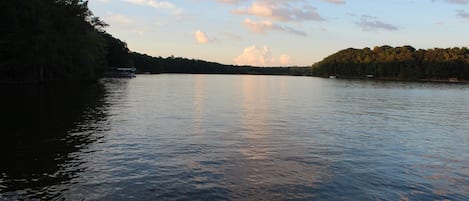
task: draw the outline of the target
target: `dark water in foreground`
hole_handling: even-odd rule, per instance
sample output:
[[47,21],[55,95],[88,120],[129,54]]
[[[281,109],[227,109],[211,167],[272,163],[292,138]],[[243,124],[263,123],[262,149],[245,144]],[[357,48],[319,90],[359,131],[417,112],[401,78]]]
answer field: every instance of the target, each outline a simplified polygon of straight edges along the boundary
[[305,77],[292,77],[233,75],[148,75],[129,80],[104,80],[102,85],[83,87],[22,87],[2,86],[1,125],[0,200],[30,199],[103,200],[350,200],[469,200],[469,85],[359,81],[334,80]]

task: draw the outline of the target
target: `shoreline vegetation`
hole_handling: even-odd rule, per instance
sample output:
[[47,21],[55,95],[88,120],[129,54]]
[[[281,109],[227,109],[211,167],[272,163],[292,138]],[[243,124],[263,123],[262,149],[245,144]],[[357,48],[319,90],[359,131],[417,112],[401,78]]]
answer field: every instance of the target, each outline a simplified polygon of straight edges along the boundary
[[410,46],[395,47],[387,46],[359,49],[348,48],[340,51],[309,67],[262,67],[227,65],[214,62],[170,56],[166,58],[152,56],[130,51],[126,43],[106,32],[105,29],[108,25],[90,11],[85,0],[32,0],[24,1],[6,0],[0,2],[1,16],[4,21],[0,34],[0,84],[30,84],[76,82],[95,82],[104,75],[107,70],[118,67],[135,67],[140,74],[177,73],[202,74],[241,74],[311,76],[328,78],[351,79],[370,79],[383,80],[469,83],[469,51],[466,47],[441,49],[417,50]]
[[82,0],[29,0],[25,1],[9,0],[1,0],[0,5],[0,16],[2,20],[2,26],[0,30],[0,83],[34,84],[56,82],[94,82],[103,76],[108,67],[122,65],[131,65],[129,51],[125,43],[109,34],[104,30],[108,25],[88,9],[88,1]]
[[310,67],[263,67],[245,66],[229,65],[195,59],[191,59],[171,56],[166,58],[160,57],[154,57],[144,54],[133,52],[130,55],[138,74],[149,74],[172,73],[202,74],[242,74],[265,75],[282,75],[303,76],[310,75],[311,69]]
[[417,50],[411,46],[393,47],[385,45],[379,47],[358,49],[350,48],[342,50],[325,58],[321,61],[312,65],[311,75],[321,77],[378,79],[383,80],[414,81],[451,82],[460,82],[465,83],[469,82],[469,49],[465,47],[445,48],[447,49],[437,48],[424,50],[422,49]]

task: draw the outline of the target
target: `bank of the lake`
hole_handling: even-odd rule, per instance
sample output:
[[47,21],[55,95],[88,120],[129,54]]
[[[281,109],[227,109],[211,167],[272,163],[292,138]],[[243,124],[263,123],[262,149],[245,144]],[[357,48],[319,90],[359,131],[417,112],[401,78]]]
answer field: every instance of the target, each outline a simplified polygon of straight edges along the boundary
[[381,77],[353,76],[346,76],[334,75],[336,76],[331,76],[327,77],[323,76],[312,76],[315,77],[327,79],[334,79],[355,80],[370,80],[386,82],[386,81],[393,82],[400,82],[404,83],[417,82],[439,83],[443,83],[452,84],[450,83],[457,84],[465,84],[469,83],[469,80],[451,79],[405,79],[389,77]]

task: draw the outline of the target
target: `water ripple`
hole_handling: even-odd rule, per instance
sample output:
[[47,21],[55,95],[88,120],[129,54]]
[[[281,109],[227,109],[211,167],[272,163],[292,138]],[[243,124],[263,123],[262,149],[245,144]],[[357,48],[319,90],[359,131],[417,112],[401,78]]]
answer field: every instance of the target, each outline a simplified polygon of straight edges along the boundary
[[[39,114],[45,127],[35,125],[32,120],[20,123],[27,125],[9,126],[8,130],[24,137],[35,130],[14,130],[20,127],[30,126],[52,134],[31,139],[16,136],[3,159],[14,162],[0,164],[0,200],[32,199],[59,200],[313,200],[469,200],[469,86],[463,85],[319,79],[306,77],[207,75],[143,75],[131,80],[111,79],[102,81],[103,91],[90,90],[79,94],[86,98],[77,104],[68,99],[61,102],[73,105],[76,111],[69,119],[65,112],[52,115]],[[11,114],[22,112],[19,106],[14,110],[5,110]],[[43,109],[49,110],[57,105],[45,105]],[[51,130],[58,122],[65,126]],[[8,103],[19,102],[19,98]],[[30,113],[32,107],[23,112]],[[51,99],[47,95],[41,99]],[[62,110],[67,111],[67,105]]]

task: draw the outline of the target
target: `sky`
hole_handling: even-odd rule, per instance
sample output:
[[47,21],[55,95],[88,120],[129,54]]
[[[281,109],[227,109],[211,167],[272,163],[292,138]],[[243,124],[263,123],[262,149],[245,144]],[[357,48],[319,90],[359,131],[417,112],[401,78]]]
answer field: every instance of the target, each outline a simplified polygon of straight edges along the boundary
[[418,49],[457,47],[469,46],[469,0],[176,0],[89,0],[89,7],[92,12],[111,26],[106,28],[107,32],[126,42],[130,50],[154,56],[168,57],[172,56],[206,60],[226,64],[264,66],[309,66],[342,49],[371,47],[386,45],[396,46],[411,45]]

